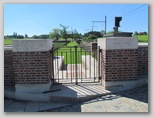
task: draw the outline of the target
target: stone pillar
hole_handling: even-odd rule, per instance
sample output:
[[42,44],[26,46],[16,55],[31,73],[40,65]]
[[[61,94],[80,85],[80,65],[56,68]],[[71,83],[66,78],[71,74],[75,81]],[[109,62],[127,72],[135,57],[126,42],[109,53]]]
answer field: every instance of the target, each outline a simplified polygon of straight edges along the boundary
[[134,87],[136,83],[137,75],[138,68],[137,67],[138,61],[137,63],[138,53],[138,42],[137,38],[127,37],[107,37],[105,38],[99,38],[98,41],[98,47],[99,45],[101,50],[102,48],[101,63],[102,77],[102,81],[103,85],[107,88],[113,86],[122,86],[127,89],[128,88]]
[[44,39],[46,40],[40,39],[36,40],[32,39],[33,40],[13,40],[13,45],[12,43],[13,49],[13,62],[14,72],[15,84],[15,88],[16,92],[17,92],[38,93],[50,90],[51,84],[52,86],[51,75],[51,55],[50,51],[52,47],[52,40]]

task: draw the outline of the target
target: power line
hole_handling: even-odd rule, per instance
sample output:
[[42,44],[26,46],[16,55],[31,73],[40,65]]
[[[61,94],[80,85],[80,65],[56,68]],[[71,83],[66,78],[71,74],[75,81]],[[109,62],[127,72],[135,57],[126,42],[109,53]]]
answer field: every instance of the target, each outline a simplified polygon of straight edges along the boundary
[[[125,13],[126,14],[121,15],[122,17],[127,15],[128,14],[129,14],[147,5],[140,5],[140,6],[130,11]],[[115,20],[111,20],[109,21],[107,22],[109,23],[113,21]]]
[[143,5],[141,6],[136,8],[122,15],[123,16],[124,16],[137,10],[147,5]]
[[103,21],[91,21],[93,22],[92,31],[93,31],[94,24],[95,22],[99,23],[104,22],[105,24],[105,35],[106,33],[106,24],[107,24],[106,20],[106,16],[105,15],[105,20]]

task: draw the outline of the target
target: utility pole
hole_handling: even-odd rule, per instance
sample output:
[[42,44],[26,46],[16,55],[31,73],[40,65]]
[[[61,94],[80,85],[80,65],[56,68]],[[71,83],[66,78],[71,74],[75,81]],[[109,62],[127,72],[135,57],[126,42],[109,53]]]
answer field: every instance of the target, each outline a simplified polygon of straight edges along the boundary
[[105,24],[105,35],[106,33],[106,23],[107,25],[106,19],[107,19],[105,15],[105,20],[103,21],[92,21],[93,23],[92,30],[93,32],[94,23],[97,22],[95,23],[100,23],[104,22]]
[[106,33],[106,28],[107,24],[106,19],[106,15],[105,18],[105,35]]

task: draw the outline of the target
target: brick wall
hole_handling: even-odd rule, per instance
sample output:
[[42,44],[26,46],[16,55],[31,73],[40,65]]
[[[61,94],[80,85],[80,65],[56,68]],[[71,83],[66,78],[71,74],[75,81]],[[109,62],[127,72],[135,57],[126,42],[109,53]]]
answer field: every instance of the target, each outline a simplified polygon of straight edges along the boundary
[[4,49],[4,85],[14,85],[15,83],[14,78],[13,63],[13,58],[12,53],[13,55],[12,50],[12,48],[11,47],[7,47],[5,48]]
[[138,50],[138,75],[148,75],[148,46],[144,46],[140,47],[139,45]]
[[122,81],[131,80],[135,80],[137,76],[137,66],[138,50],[136,49],[124,49],[120,50],[102,50],[102,65],[101,63],[102,69],[102,78],[106,81]]
[[51,79],[51,55],[50,51],[45,51],[47,52],[13,52],[13,62],[15,78],[15,83],[18,84],[38,84],[49,83],[49,82]]

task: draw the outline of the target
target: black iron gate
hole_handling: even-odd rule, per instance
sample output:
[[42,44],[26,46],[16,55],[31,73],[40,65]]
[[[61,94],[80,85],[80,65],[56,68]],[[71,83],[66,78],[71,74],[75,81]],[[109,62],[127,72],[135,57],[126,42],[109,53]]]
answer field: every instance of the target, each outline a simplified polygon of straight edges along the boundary
[[100,82],[101,80],[101,69],[100,64],[101,66],[100,59],[101,52],[99,46],[91,47],[93,46],[80,47],[76,46],[72,47],[67,46],[69,47],[63,47],[56,50],[53,47],[52,56],[52,69],[54,81],[54,83],[73,83],[77,85],[79,83],[89,83]]

